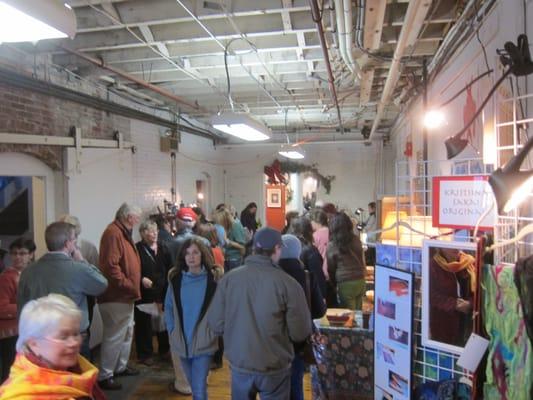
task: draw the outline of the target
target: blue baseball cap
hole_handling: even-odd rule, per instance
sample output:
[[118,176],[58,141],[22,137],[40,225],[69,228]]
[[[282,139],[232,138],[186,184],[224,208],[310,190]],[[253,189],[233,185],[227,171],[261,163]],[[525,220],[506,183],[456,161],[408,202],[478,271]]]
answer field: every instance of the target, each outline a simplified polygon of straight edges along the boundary
[[258,230],[257,230],[254,236],[253,241],[253,247],[255,248],[269,250],[274,249],[276,245],[283,245],[281,234],[280,232],[272,228],[268,227],[264,227]]

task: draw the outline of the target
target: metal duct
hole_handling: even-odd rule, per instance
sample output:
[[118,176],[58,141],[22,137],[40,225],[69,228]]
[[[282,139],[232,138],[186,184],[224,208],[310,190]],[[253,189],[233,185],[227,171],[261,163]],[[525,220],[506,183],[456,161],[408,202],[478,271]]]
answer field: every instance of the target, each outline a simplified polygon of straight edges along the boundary
[[430,3],[425,0],[410,0],[405,17],[389,71],[382,94],[381,99],[377,107],[377,112],[371,130],[370,135],[368,140],[371,141],[374,136],[383,116],[385,108],[389,103],[392,95],[400,76],[400,63],[405,51],[408,46],[414,45],[422,27],[430,7]]

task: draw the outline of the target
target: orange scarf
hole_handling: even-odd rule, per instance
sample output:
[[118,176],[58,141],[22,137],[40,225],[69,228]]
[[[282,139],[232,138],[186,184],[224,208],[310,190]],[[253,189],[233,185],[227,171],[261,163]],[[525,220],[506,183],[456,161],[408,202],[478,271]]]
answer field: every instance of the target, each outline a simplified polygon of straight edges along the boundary
[[470,255],[463,252],[459,252],[459,260],[457,261],[448,262],[440,253],[435,254],[433,258],[438,265],[447,272],[456,273],[466,269],[466,270],[470,277],[470,288],[473,293],[476,287],[475,259],[472,255]]
[[8,379],[0,388],[0,398],[3,400],[10,400],[14,399],[21,400],[30,400],[34,399],[43,400],[52,400],[73,399],[83,397],[93,398],[93,388],[96,383],[98,370],[97,368],[84,358],[79,355],[79,364],[81,371],[79,374],[68,371],[50,369],[39,366],[33,363],[23,354],[19,353],[10,371],[10,375]]

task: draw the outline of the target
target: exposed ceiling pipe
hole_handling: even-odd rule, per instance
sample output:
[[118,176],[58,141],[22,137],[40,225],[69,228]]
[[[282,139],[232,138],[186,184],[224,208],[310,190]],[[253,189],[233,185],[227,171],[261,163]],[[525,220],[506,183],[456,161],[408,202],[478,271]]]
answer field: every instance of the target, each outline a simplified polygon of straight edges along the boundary
[[339,125],[342,134],[344,134],[344,128],[343,126],[340,108],[338,101],[333,75],[329,58],[328,50],[327,45],[324,34],[321,17],[318,5],[317,0],[309,0],[313,20],[316,24],[324,57],[324,62],[325,62],[328,74],[328,81],[331,94],[333,102],[336,106]]
[[348,57],[348,61],[352,73],[354,73],[357,81],[361,80],[360,79],[360,71],[359,66],[356,62],[353,56],[353,47],[354,39],[353,34],[354,28],[353,23],[352,0],[342,0],[344,5],[344,20],[346,37],[345,44],[346,49],[345,50]]
[[335,8],[336,21],[338,40],[338,47],[342,58],[344,62],[348,67],[351,72],[353,72],[353,68],[349,61],[346,49],[347,49],[346,40],[346,33],[345,29],[346,25],[344,19],[345,15],[344,13],[343,0],[334,0]]
[[[228,52],[227,46],[222,43],[208,28],[181,0],[175,0],[207,34],[226,52]],[[239,60],[239,63],[245,72],[257,83],[259,87],[276,105],[279,109],[283,109],[282,105],[279,102],[263,85],[265,84],[259,80],[251,71],[250,69],[245,66],[241,60]],[[258,58],[263,67],[272,79],[272,75],[258,55]],[[244,35],[240,33],[241,37],[247,41]],[[279,86],[283,87],[284,86],[278,83]],[[231,17],[227,15],[228,20]],[[273,80],[277,82],[274,78]],[[230,97],[230,102],[232,101]]]
[[431,3],[426,0],[413,0],[409,2],[408,7],[394,54],[389,71],[382,93],[381,99],[377,107],[377,112],[373,123],[368,141],[372,140],[383,117],[386,107],[389,103],[395,87],[400,77],[400,63],[405,51],[408,46],[414,45],[429,10]]
[[[450,56],[461,46],[468,42],[468,37],[472,34],[473,26],[470,17],[475,19],[487,14],[492,7],[497,2],[494,0],[484,2],[479,10],[476,9],[476,4],[479,0],[470,0],[465,7],[459,18],[450,30],[439,47],[428,66],[428,73],[431,75],[435,75],[440,67],[448,62]],[[477,11],[477,15],[472,14]]]
[[181,104],[191,108],[194,110],[209,113],[208,110],[198,105],[198,103],[192,103],[170,92],[155,85],[138,78],[122,70],[104,63],[103,60],[94,58],[84,53],[74,49],[72,49],[64,45],[60,45],[62,49],[102,68],[112,72],[117,75],[123,78],[133,82],[143,87],[161,95],[179,104]]
[[[286,141],[280,141],[274,142],[268,141],[270,142],[254,143],[237,143],[233,144],[229,143],[226,143],[222,145],[218,145],[218,148],[229,149],[234,148],[251,147],[251,148],[258,147],[278,147],[282,145],[287,145]],[[334,145],[353,144],[367,145],[367,142],[363,139],[355,139],[351,140],[318,140],[310,142],[302,142],[298,144],[298,146],[305,147],[309,146],[330,144]]]

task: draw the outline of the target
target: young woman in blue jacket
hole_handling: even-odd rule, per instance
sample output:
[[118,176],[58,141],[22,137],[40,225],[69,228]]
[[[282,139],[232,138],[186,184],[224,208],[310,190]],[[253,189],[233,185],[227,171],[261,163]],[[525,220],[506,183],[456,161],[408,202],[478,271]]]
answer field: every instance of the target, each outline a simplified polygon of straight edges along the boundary
[[165,319],[169,336],[171,351],[179,356],[183,369],[191,387],[194,400],[202,400],[207,399],[207,378],[212,357],[218,348],[218,338],[209,328],[205,317],[216,289],[216,281],[219,276],[219,272],[214,265],[212,256],[208,248],[196,238],[190,238],[184,242],[178,255],[177,264],[169,273],[169,284],[165,299]]

